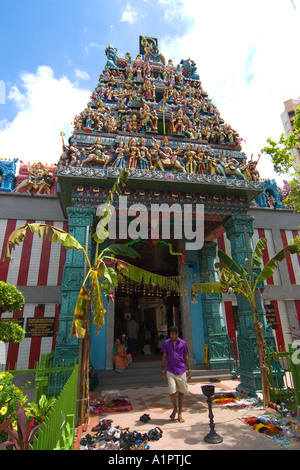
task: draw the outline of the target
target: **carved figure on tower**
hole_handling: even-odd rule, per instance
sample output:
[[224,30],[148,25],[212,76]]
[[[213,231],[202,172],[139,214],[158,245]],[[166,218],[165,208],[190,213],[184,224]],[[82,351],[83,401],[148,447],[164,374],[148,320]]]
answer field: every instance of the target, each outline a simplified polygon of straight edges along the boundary
[[161,147],[157,140],[152,137],[153,143],[152,141],[152,145],[158,152],[164,169],[179,169],[186,173],[186,170],[183,164],[179,161],[178,156],[182,151],[178,146],[174,152],[169,146],[168,139],[166,136],[162,141]]
[[132,138],[132,140],[131,138],[128,145],[129,153],[129,159],[128,168],[131,169],[136,169],[139,161],[140,155],[139,149],[137,145],[136,139]]
[[123,168],[125,168],[126,164],[125,159],[128,152],[128,148],[126,144],[122,141],[121,141],[115,151],[115,152],[117,155],[117,156],[112,164],[112,167]]
[[87,156],[82,162],[82,166],[89,164],[101,165],[105,168],[111,161],[112,160],[112,156],[108,154],[104,153],[105,146],[101,145],[101,141],[100,139],[96,139],[95,144],[92,146],[87,148],[86,150]]
[[47,194],[50,194],[50,189],[52,185],[55,181],[55,177],[53,173],[48,171],[42,163],[39,162],[29,167],[28,178],[24,180],[16,187],[14,191],[17,192],[22,188],[26,187],[26,192],[31,193],[33,189],[38,189],[37,194],[41,194],[44,190]]

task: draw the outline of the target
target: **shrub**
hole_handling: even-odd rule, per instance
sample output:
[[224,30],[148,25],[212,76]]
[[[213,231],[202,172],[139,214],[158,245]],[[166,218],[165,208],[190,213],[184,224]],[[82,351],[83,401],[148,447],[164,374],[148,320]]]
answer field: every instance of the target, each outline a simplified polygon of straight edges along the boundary
[[35,424],[40,424],[44,422],[47,416],[53,407],[56,401],[56,397],[52,397],[49,399],[47,399],[46,395],[43,394],[40,399],[38,403],[32,402],[33,403],[28,403],[25,408],[24,407],[27,416],[29,417],[33,417],[34,419]]
[[[17,410],[19,401],[21,405],[25,404],[27,397],[20,388],[16,387],[13,383],[13,375],[9,372],[5,371],[0,373],[0,424],[6,420],[10,416],[14,414]],[[8,438],[6,431],[0,431],[0,442],[5,442]]]
[[0,281],[0,316],[4,312],[9,311],[7,312],[17,311],[21,309],[25,301],[23,295],[14,285],[10,284]]
[[21,326],[16,323],[12,322],[6,322],[0,321],[0,341],[5,342],[12,342],[17,343],[21,342],[24,338],[25,336],[25,332]]

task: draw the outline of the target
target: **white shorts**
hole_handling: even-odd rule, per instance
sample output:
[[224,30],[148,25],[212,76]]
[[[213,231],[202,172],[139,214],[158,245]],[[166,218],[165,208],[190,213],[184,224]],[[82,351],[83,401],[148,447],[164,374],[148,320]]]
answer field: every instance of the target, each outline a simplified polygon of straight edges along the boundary
[[188,386],[187,383],[186,372],[180,375],[176,375],[168,371],[167,372],[167,376],[169,393],[172,394],[176,393],[177,391],[186,395],[189,394]]

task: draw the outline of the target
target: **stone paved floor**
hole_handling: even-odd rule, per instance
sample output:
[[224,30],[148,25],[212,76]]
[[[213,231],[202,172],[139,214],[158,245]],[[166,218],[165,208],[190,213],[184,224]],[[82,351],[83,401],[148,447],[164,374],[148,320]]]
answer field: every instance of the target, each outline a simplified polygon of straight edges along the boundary
[[[223,438],[223,442],[219,444],[209,444],[204,441],[204,437],[209,431],[209,425],[208,410],[205,398],[202,394],[201,386],[204,383],[189,383],[189,390],[190,394],[185,397],[183,415],[185,422],[181,423],[170,419],[171,405],[167,387],[132,388],[118,391],[121,396],[128,396],[133,408],[133,411],[96,415],[91,414],[86,433],[95,434],[90,430],[98,423],[99,419],[113,419],[113,426],[129,427],[131,431],[135,430],[139,432],[144,433],[157,426],[164,432],[161,440],[149,442],[150,450],[160,450],[167,451],[180,450],[184,451],[207,450],[283,450],[267,436],[254,431],[249,425],[243,423],[239,417],[265,414],[266,410],[255,410],[231,411],[219,405],[213,405],[213,412],[216,432]],[[223,390],[234,390],[240,382],[233,380],[215,384],[215,392]],[[145,424],[138,419],[145,413],[149,414],[151,419]],[[85,434],[80,431],[77,438],[76,450],[85,450],[79,444],[80,438]],[[91,397],[97,396],[99,392],[91,392]],[[296,450],[292,448],[288,450]]]

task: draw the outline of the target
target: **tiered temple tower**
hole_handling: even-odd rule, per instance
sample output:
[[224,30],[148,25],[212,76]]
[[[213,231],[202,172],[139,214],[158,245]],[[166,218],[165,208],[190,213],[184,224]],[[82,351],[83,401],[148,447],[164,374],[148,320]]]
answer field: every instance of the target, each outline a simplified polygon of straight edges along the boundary
[[[204,243],[201,249],[186,250],[184,240],[163,240],[161,236],[158,240],[170,246],[168,252],[154,251],[164,247],[148,233],[143,246],[135,245],[142,255],[142,266],[148,266],[147,252],[156,260],[155,271],[178,277],[182,283],[182,294],[176,302],[164,301],[165,292],[158,294],[160,311],[163,316],[161,322],[170,323],[168,308],[172,307],[173,316],[180,324],[181,333],[188,344],[192,360],[196,365],[204,362],[204,351],[208,351],[207,363],[212,369],[231,368],[233,364],[225,322],[220,307],[221,295],[207,294],[199,297],[196,304],[189,294],[192,282],[215,278],[214,263],[216,259],[216,238],[225,231],[231,243],[232,256],[242,265],[245,257],[244,225],[250,240],[253,231],[252,219],[246,215],[251,203],[264,190],[256,167],[257,162],[247,158],[241,147],[242,140],[238,133],[227,124],[203,88],[194,61],[187,59],[174,66],[171,59],[167,62],[154,43],[144,38],[144,49],[134,60],[128,52],[125,57],[119,57],[116,49],[110,45],[106,49],[107,62],[86,108],[74,120],[74,132],[68,143],[63,140],[63,152],[58,163],[57,175],[60,201],[69,223],[69,231],[92,252],[93,248],[91,236],[97,220],[97,207],[105,201],[108,191],[124,167],[128,169],[128,183],[123,192],[129,204],[140,203],[149,208],[154,204],[204,205]],[[74,307],[83,276],[83,258],[81,254],[69,252],[67,256],[62,283],[62,300],[60,323],[55,352],[55,363],[72,362],[78,355],[78,340],[70,335]],[[241,321],[239,335],[243,349],[240,354],[240,373],[243,388],[255,392],[260,386],[257,377],[259,373],[258,361],[255,352],[255,338],[251,311],[243,300],[238,299],[238,309]],[[117,308],[122,296],[120,291],[114,304],[108,304],[106,323],[97,338],[92,332],[91,360],[97,369],[110,368]],[[124,305],[123,312],[135,305],[135,313],[145,313],[146,309],[136,286],[127,286],[123,290],[132,301]],[[177,260],[166,267],[164,261],[168,256]],[[265,333],[267,341],[272,341],[271,334],[266,326]]]

